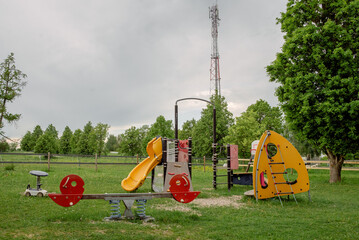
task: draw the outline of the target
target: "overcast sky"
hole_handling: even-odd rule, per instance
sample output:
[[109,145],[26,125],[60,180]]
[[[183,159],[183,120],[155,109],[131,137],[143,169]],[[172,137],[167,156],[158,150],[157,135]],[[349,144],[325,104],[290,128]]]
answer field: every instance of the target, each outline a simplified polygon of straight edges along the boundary
[[[208,10],[209,6],[215,5],[215,0],[107,0],[103,1],[43,0],[24,1],[18,0],[0,0],[0,55],[1,63],[12,51],[15,55],[17,68],[27,74],[27,85],[23,90],[21,96],[7,106],[10,113],[20,113],[23,117],[14,125],[7,125],[4,129],[6,135],[12,138],[22,137],[28,130],[32,131],[36,125],[40,125],[44,131],[49,124],[53,124],[61,135],[66,125],[73,130],[80,129],[90,120],[95,126],[98,122],[110,124],[110,134],[117,135],[132,126],[140,127],[145,124],[152,124],[160,114],[169,120],[174,120],[174,104],[177,99],[188,97],[197,97],[209,99],[210,84],[211,26]],[[220,21],[218,42],[220,58],[221,90],[229,105],[229,110],[237,117],[250,105],[261,99],[268,101],[273,107],[279,103],[274,95],[276,84],[269,82],[265,69],[275,58],[283,43],[283,35],[275,21],[285,9],[287,0],[218,0]],[[180,102],[179,107],[179,119],[181,123],[192,118],[199,119],[201,110],[206,104],[199,102]]]

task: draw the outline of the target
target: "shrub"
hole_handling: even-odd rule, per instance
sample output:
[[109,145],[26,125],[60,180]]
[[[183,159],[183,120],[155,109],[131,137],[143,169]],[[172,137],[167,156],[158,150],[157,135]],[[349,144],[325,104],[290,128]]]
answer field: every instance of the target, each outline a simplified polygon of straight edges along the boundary
[[5,170],[8,171],[14,171],[15,170],[15,166],[16,165],[13,164],[5,166]]

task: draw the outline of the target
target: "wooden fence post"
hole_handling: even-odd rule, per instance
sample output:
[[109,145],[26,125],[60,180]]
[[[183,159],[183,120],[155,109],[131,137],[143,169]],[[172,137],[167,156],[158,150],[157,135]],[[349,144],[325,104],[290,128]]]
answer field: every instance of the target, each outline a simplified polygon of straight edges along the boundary
[[48,171],[50,171],[50,152],[48,152]]
[[137,164],[139,164],[139,154],[137,154]]
[[96,173],[98,170],[97,161],[98,159],[97,152],[95,155],[95,165]]
[[206,159],[204,155],[203,159],[204,165],[203,163],[204,168],[204,172],[206,172],[206,164],[205,166],[206,162]]

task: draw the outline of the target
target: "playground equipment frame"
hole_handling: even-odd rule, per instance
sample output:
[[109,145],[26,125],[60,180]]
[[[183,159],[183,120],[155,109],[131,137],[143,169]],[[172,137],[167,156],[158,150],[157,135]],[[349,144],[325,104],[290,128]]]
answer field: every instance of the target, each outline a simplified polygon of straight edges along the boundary
[[217,184],[216,180],[217,178],[216,173],[217,173],[216,169],[218,160],[217,159],[217,154],[216,150],[217,146],[216,131],[216,111],[215,104],[212,102],[204,99],[198,98],[184,98],[176,100],[175,105],[175,139],[178,139],[178,103],[182,101],[188,101],[192,100],[205,102],[212,105],[213,107],[213,142],[212,147],[213,153],[212,157],[213,167],[213,186],[215,190],[217,188]]

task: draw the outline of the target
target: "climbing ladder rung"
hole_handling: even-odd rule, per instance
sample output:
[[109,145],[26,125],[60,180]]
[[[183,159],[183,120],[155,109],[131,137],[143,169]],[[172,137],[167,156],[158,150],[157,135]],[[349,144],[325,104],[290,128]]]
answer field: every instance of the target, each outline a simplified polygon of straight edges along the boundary
[[272,163],[267,163],[271,165],[276,164],[284,164],[284,162],[276,162]]
[[292,183],[288,182],[274,182],[274,184],[286,184],[290,185]]
[[228,169],[228,167],[218,166],[216,168],[217,170],[224,169]]
[[277,192],[279,193],[275,193],[275,195],[281,195],[294,194],[294,192]]
[[229,175],[225,174],[227,175],[216,175],[216,177],[225,177],[223,176],[227,177]]
[[287,172],[275,172],[271,173],[272,175],[275,174],[287,174]]

